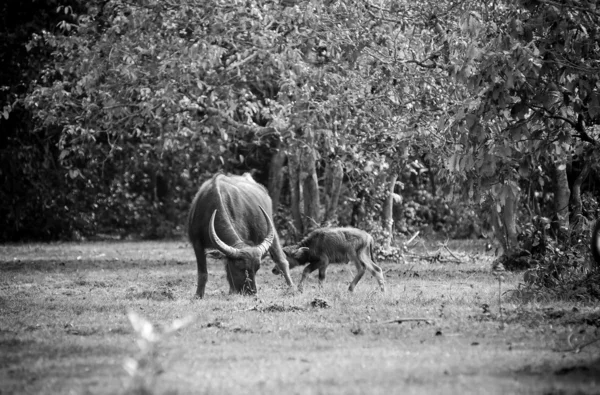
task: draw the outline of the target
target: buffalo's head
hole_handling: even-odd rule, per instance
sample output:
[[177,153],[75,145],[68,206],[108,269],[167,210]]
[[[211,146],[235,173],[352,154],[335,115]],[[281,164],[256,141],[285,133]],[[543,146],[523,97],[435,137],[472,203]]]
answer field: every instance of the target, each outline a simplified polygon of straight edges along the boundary
[[209,229],[209,234],[215,246],[224,256],[226,269],[227,279],[230,285],[230,292],[236,292],[244,294],[256,294],[257,290],[255,278],[256,273],[260,268],[261,261],[263,256],[270,248],[274,238],[274,226],[271,219],[262,207],[260,207],[267,221],[268,228],[266,237],[259,245],[253,246],[238,242],[235,246],[231,246],[222,241],[217,235],[214,226],[214,222],[217,210],[214,211],[210,220]]

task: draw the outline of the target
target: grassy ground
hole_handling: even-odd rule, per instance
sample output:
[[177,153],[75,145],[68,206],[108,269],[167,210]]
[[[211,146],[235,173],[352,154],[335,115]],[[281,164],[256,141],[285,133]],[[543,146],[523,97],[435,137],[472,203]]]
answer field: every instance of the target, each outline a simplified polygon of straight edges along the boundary
[[[383,262],[389,292],[379,294],[375,279],[366,275],[352,295],[345,290],[353,276],[349,265],[330,266],[325,285],[320,289],[314,276],[306,285],[304,293],[286,291],[283,279],[270,273],[271,263],[266,263],[257,276],[259,291],[258,297],[230,296],[221,263],[211,262],[205,300],[195,300],[196,268],[191,248],[184,242],[155,243],[106,243],[0,246],[0,393],[83,394],[146,393],[169,394],[231,394],[235,393],[286,394],[539,393],[600,393],[600,342],[585,344],[599,336],[600,310],[597,306],[554,301],[520,303],[509,290],[517,289],[520,275],[508,273],[502,285],[502,316],[499,312],[498,282],[489,271],[491,258],[477,242],[458,242],[448,245],[454,256],[443,250],[442,263],[416,259],[426,252],[420,247],[402,263]],[[127,316],[130,311],[154,323],[156,332],[164,331],[173,320],[194,317],[190,324],[157,342],[144,353],[139,347],[144,337],[134,330]],[[398,323],[389,321],[409,317],[429,320]],[[123,369],[126,358],[132,375]],[[293,271],[293,277],[297,282],[301,272]]]

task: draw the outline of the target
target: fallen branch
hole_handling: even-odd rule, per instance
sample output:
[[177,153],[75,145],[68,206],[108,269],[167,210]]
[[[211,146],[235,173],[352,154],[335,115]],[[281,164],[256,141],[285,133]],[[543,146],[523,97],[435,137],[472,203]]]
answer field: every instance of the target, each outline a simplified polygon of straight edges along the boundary
[[407,246],[419,235],[420,231],[417,231],[408,241],[404,243],[405,245],[406,246]]
[[450,259],[446,258],[439,253],[431,255],[408,254],[404,254],[404,257],[416,258],[420,260],[424,260],[432,262],[447,263],[458,263],[456,264],[462,263],[462,261],[458,259]]
[[447,245],[444,244],[443,246],[450,254],[451,255],[459,262],[461,262],[461,259],[459,258],[455,255],[454,254],[447,246]]
[[228,66],[228,70],[229,68],[230,70],[240,66],[246,63],[254,58],[258,55],[258,52],[255,52],[244,59],[234,62]]
[[382,321],[377,323],[382,324],[396,323],[400,324],[406,322],[421,322],[419,321],[425,322],[428,324],[432,324],[431,320],[427,318],[422,318],[410,317],[408,318],[399,318],[387,321]]

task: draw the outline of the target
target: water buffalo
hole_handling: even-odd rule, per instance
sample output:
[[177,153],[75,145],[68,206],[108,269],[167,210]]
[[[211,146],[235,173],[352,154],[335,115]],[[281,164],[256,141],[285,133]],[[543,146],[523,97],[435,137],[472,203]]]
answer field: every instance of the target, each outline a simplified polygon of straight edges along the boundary
[[251,175],[229,176],[218,174],[202,184],[193,200],[188,218],[188,234],[196,256],[198,271],[198,284],[196,292],[197,297],[203,298],[208,275],[206,254],[207,250],[213,248],[219,251],[225,259],[226,276],[230,286],[230,293],[255,294],[256,290],[255,274],[259,270],[262,258],[268,251],[282,272],[288,285],[293,288],[293,283],[289,274],[289,267],[271,218],[271,200],[265,188],[254,181]]
[[[361,230],[348,227],[340,228],[322,228],[314,230],[297,245],[287,246],[283,248],[288,260],[290,269],[300,265],[309,264],[304,270],[298,287],[301,291],[303,282],[313,270],[319,269],[319,279],[320,285],[325,280],[328,263],[341,263],[354,262],[358,272],[349,287],[349,291],[353,291],[359,281],[367,270],[376,278],[382,291],[385,292],[385,284],[381,268],[374,263],[372,252],[374,242],[372,236]],[[275,266],[273,273],[277,274],[281,271]]]

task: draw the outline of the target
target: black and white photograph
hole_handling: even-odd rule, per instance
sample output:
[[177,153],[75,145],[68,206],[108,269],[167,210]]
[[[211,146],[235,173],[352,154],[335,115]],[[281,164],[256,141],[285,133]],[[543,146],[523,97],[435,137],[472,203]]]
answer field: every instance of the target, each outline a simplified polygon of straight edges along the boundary
[[593,0],[6,0],[0,2],[0,395],[342,395],[483,394],[600,395],[600,3]]

